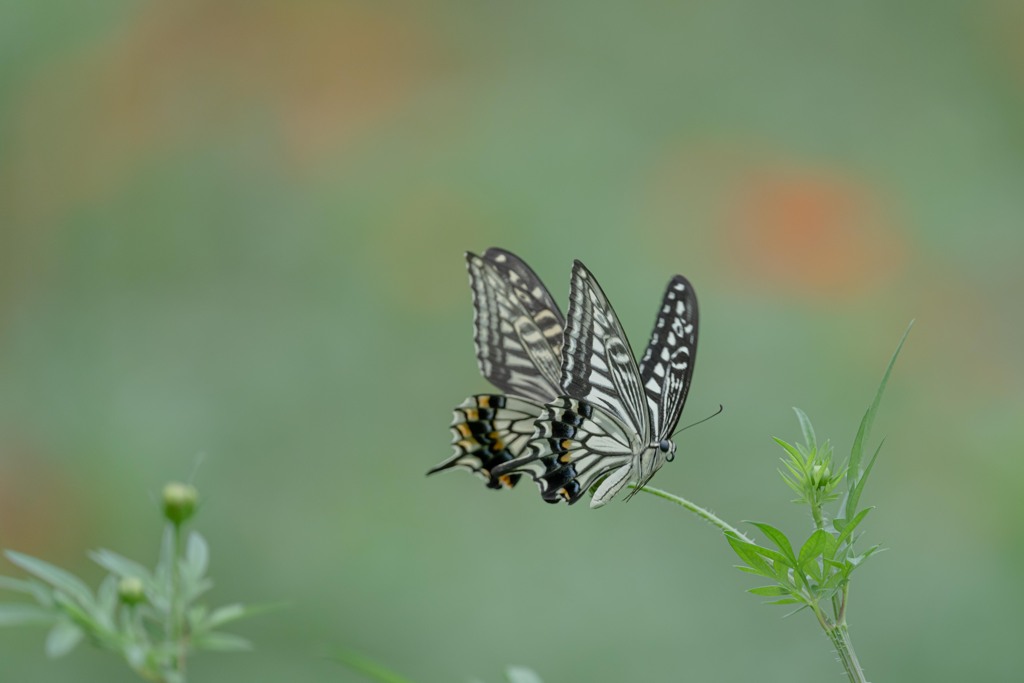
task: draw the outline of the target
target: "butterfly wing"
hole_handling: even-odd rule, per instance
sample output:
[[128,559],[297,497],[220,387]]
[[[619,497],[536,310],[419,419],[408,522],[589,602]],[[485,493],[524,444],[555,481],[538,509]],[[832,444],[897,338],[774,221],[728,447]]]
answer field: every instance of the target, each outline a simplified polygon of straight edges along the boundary
[[628,340],[614,311],[597,281],[583,263],[577,260],[574,264],[571,281],[569,314],[561,374],[561,384],[564,395],[602,408],[635,432],[643,443],[650,442],[651,420],[641,377]]
[[453,454],[450,458],[428,471],[427,475],[453,468],[463,468],[478,474],[486,481],[489,488],[512,488],[518,481],[521,475],[496,473],[494,468],[523,455],[534,431],[534,423],[543,406],[528,401],[509,396],[486,394],[469,397],[454,410],[451,427]]
[[529,399],[542,404],[552,399],[559,392],[559,374],[564,318],[544,284],[523,261],[509,252],[491,248],[483,257],[466,253],[474,306],[474,339],[479,368],[484,377],[506,394]]
[[526,263],[510,252],[492,247],[482,257],[471,253],[466,255],[474,306],[474,338],[478,364],[484,377],[508,395],[489,394],[470,397],[455,409],[451,427],[453,456],[430,470],[429,474],[453,468],[469,469],[483,477],[490,488],[513,487],[520,478],[518,474],[498,474],[493,471],[500,465],[523,455],[543,404],[555,398],[558,391],[564,317],[542,281]]
[[586,402],[560,396],[542,408],[530,446],[523,457],[498,467],[496,472],[499,476],[514,472],[524,472],[530,474],[539,487],[544,500],[553,504],[563,500],[574,503],[601,477],[613,470],[629,464],[636,444],[630,440],[628,429],[606,412]]
[[684,276],[676,275],[667,285],[660,309],[646,350],[639,366],[640,373],[652,420],[652,432],[657,440],[668,438],[675,429],[690,387],[696,356],[699,313],[696,295],[690,282]]
[[601,505],[625,485],[634,457],[650,444],[650,415],[640,374],[627,339],[615,313],[595,278],[581,262],[576,261],[572,273],[569,310],[563,352],[561,379],[563,395],[546,405],[536,423],[536,432],[525,455],[497,468],[497,473],[528,472],[537,483],[545,500],[575,502],[605,474],[625,468],[601,497],[592,500],[592,507]]

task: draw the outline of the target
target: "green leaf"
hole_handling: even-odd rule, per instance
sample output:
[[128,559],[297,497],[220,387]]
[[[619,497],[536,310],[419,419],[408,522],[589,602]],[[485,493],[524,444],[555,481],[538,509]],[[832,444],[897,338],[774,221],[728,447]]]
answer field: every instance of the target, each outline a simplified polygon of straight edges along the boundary
[[53,605],[52,592],[50,588],[34,580],[23,580],[4,576],[0,576],[0,589],[16,592],[31,596],[41,605],[48,607]]
[[506,668],[505,676],[508,683],[543,683],[542,679],[532,670],[524,667],[515,666]]
[[234,604],[215,609],[203,622],[203,628],[215,628],[227,623],[241,619],[250,616],[250,612],[242,604]]
[[410,683],[409,679],[391,671],[371,660],[357,653],[349,651],[344,651],[334,656],[336,660],[351,669],[362,674],[371,680],[381,683]]
[[775,585],[771,585],[748,589],[747,592],[757,595],[766,597],[787,596],[791,594],[789,590],[781,586]]
[[[860,477],[860,464],[863,457],[864,443],[869,437],[871,427],[893,367],[914,323],[913,319],[903,334],[887,366],[873,400],[861,421],[851,450],[851,454],[848,466],[848,492],[852,492]],[[857,504],[850,505],[849,496],[842,506],[845,511],[845,517],[852,517]]]
[[77,626],[69,621],[61,619],[57,622],[48,633],[45,644],[46,655],[51,658],[57,658],[67,654],[80,642],[84,635],[83,631]]
[[857,506],[864,488],[877,457],[884,443],[884,438],[876,450],[857,482],[848,492],[845,507],[846,515],[849,519],[857,510]]
[[197,580],[205,574],[208,568],[209,558],[209,552],[208,545],[201,535],[196,532],[191,532],[188,538],[185,554],[185,567],[188,575]]
[[26,624],[52,624],[57,617],[53,611],[36,605],[17,603],[0,604],[0,626],[18,626]]
[[859,511],[854,518],[847,524],[846,524],[839,530],[840,532],[836,540],[838,545],[842,545],[867,515],[870,511],[874,509],[872,506]]
[[782,531],[766,523],[753,522],[749,522],[762,531],[780,550],[789,561],[793,567],[798,566],[797,560],[791,545],[788,539]]
[[196,647],[200,649],[215,651],[242,651],[251,650],[252,646],[250,642],[242,637],[231,634],[220,632],[206,632],[196,635],[193,641]]
[[11,562],[62,592],[77,601],[84,607],[89,608],[93,606],[93,599],[91,593],[86,584],[69,572],[36,558],[13,551],[6,551],[6,555]]
[[734,534],[728,532],[725,534],[727,541],[742,561],[746,563],[752,571],[764,576],[771,578],[775,578],[776,572],[755,550],[757,546],[742,540]]
[[788,452],[794,461],[803,465],[805,464],[805,458],[796,447],[777,437],[771,437],[775,442]]
[[771,605],[778,605],[801,604],[806,604],[805,600],[801,598],[794,598],[785,598],[765,603]]
[[817,445],[815,433],[812,425],[806,414],[798,408],[793,408],[797,416],[803,435],[805,443],[808,448],[809,452],[813,453],[817,451]]
[[97,619],[102,625],[105,628],[112,631],[116,629],[114,621],[114,614],[118,604],[118,590],[117,592],[118,579],[112,575],[108,575],[101,584],[97,592],[96,605],[94,612]]
[[798,566],[800,570],[806,572],[806,568],[809,563],[813,562],[824,553],[833,537],[826,531],[821,529],[814,531],[801,548],[798,560]]
[[136,578],[142,581],[148,589],[152,586],[153,580],[149,570],[137,562],[105,549],[100,549],[89,554],[93,561],[108,571],[120,578]]

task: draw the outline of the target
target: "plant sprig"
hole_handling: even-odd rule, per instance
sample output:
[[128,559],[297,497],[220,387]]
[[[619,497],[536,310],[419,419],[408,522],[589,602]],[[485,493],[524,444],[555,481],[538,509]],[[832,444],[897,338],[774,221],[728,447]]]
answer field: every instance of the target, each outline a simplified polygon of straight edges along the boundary
[[237,604],[211,609],[199,600],[213,586],[208,574],[209,546],[198,532],[184,533],[184,525],[195,512],[198,496],[191,485],[169,484],[163,491],[163,512],[166,519],[157,565],[153,571],[122,555],[103,549],[90,553],[90,558],[108,572],[95,594],[77,576],[42,560],[9,550],[4,554],[14,564],[32,576],[25,580],[0,576],[0,589],[23,594],[36,603],[0,603],[0,625],[41,624],[51,626],[45,641],[45,653],[53,658],[69,654],[84,638],[102,648],[117,652],[138,675],[147,680],[162,683],[185,683],[187,655],[196,650],[237,651],[251,648],[247,640],[220,630],[222,626],[254,614],[258,610]]

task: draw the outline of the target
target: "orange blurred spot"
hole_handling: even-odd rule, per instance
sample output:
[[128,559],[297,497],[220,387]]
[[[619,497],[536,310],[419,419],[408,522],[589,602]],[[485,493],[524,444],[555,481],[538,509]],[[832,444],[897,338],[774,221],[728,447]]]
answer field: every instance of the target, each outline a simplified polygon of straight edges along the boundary
[[132,170],[170,149],[187,145],[198,147],[238,143],[253,146],[255,155],[281,153],[285,163],[300,170],[337,154],[342,147],[400,109],[417,83],[422,82],[439,61],[423,25],[406,13],[347,3],[212,2],[208,0],[179,0],[175,2],[147,4],[103,40],[85,51],[59,57],[28,82],[16,107],[14,145],[0,161],[0,179],[13,175],[10,198],[20,219],[27,221],[52,218],[75,205],[104,195],[130,181]]
[[830,296],[853,294],[885,278],[901,258],[901,244],[881,217],[880,208],[866,189],[846,179],[823,173],[774,171],[755,175],[740,183],[739,189],[730,197],[724,236],[727,259],[740,274],[759,283],[772,284],[804,292]]
[[84,549],[80,545],[84,529],[89,523],[81,512],[85,502],[81,492],[52,464],[40,457],[40,452],[9,438],[0,443],[0,506],[0,537],[3,547],[36,556],[41,556],[59,564],[61,560],[80,561]]

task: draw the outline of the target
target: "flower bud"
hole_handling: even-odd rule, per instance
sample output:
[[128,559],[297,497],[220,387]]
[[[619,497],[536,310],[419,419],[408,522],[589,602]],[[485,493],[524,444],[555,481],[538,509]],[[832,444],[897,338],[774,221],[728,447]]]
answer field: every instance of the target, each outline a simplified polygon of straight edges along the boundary
[[812,484],[816,487],[820,488],[828,484],[832,474],[830,468],[824,465],[813,465],[811,476]]
[[118,585],[118,596],[121,602],[127,605],[136,605],[145,601],[146,597],[144,584],[142,580],[133,576],[128,576],[121,579]]
[[175,525],[180,526],[191,517],[194,513],[198,499],[198,491],[191,485],[172,482],[166,485],[163,491],[163,508],[164,516]]

